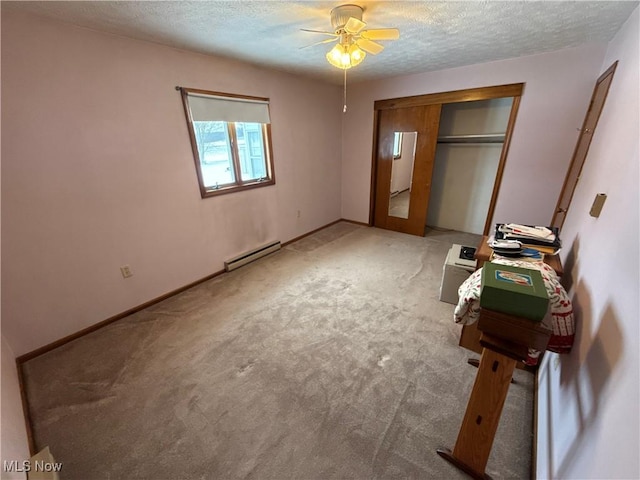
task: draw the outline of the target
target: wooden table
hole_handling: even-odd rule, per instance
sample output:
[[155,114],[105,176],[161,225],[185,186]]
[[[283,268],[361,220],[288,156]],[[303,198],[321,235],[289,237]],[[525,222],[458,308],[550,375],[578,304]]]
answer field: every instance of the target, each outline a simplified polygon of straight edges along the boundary
[[[479,320],[471,325],[463,325],[459,345],[481,354],[480,360],[468,360],[471,364],[478,367],[476,378],[453,450],[443,448],[436,450],[439,455],[477,480],[491,478],[484,472],[489,457],[514,369],[523,365],[526,358],[529,347],[544,351],[552,331],[543,329],[540,323],[481,308]],[[493,251],[487,244],[488,237],[484,236],[476,250],[477,269],[481,268],[485,262],[491,259]],[[558,255],[546,256],[544,261],[552,267],[560,277],[563,273],[561,262]]]
[[[480,343],[480,333],[477,327],[477,322],[470,325],[463,325],[461,335],[459,341],[459,345],[477,353],[482,353],[482,347]],[[477,261],[476,269],[481,268],[485,262],[490,260],[493,254],[493,250],[489,246],[487,242],[489,236],[483,236],[481,241],[476,250],[475,257]],[[563,269],[559,255],[545,255],[544,262],[551,266],[559,277],[563,275]]]

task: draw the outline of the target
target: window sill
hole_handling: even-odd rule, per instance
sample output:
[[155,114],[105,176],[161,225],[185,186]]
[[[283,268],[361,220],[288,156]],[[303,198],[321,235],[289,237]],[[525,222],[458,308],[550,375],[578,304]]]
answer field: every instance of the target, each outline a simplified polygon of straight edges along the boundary
[[235,185],[225,186],[217,188],[206,187],[206,188],[201,187],[201,194],[202,198],[206,198],[242,191],[250,189],[263,187],[273,185],[275,184],[275,179],[269,179],[267,180],[250,182],[239,185]]

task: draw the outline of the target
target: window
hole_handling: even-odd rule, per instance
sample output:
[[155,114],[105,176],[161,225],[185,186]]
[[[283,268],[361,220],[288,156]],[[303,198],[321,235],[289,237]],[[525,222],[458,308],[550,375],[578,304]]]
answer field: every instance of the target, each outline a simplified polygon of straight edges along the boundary
[[395,159],[399,159],[402,155],[402,149],[403,133],[401,132],[394,132],[393,154],[393,158]]
[[269,99],[228,94],[185,88],[180,88],[182,96],[202,197],[211,196],[275,184],[271,144],[269,106]]

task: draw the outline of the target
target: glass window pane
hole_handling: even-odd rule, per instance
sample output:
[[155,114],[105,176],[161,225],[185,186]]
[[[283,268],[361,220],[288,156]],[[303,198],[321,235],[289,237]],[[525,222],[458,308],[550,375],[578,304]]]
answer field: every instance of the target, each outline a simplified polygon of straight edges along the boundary
[[400,158],[401,156],[402,144],[403,137],[402,132],[394,132],[393,156],[395,158]]
[[266,158],[261,123],[244,123],[236,122],[235,124],[240,166],[241,170],[240,175],[243,181],[254,180],[267,177]]
[[234,183],[235,179],[231,149],[229,142],[229,136],[226,122],[212,121],[194,121],[193,123],[200,160],[201,170],[205,187],[214,187]]

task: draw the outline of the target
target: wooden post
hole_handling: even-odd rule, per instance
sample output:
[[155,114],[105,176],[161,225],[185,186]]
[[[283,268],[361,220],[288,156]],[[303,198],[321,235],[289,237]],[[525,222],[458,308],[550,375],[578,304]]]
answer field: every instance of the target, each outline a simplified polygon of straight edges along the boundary
[[474,385],[453,451],[446,449],[438,449],[437,453],[448,461],[475,478],[491,478],[484,472],[489,457],[514,369],[517,361],[493,350],[484,347],[481,357],[479,367]]

